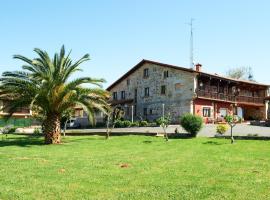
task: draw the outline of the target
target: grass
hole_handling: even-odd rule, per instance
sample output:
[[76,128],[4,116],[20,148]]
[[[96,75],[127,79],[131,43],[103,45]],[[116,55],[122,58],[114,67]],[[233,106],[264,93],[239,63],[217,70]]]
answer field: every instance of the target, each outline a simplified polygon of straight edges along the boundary
[[10,135],[7,140],[0,140],[0,199],[136,199],[270,199],[270,141],[251,141],[240,140],[232,146],[229,140],[201,138],[191,139],[173,139],[167,142],[160,138],[145,136],[116,136],[106,141],[102,136],[72,136],[66,137],[62,145],[43,145],[43,137]]

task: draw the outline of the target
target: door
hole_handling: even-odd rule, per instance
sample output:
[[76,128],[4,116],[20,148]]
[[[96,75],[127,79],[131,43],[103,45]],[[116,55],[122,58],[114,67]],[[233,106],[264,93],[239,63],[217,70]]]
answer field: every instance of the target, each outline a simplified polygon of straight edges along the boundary
[[225,108],[220,108],[220,117],[225,117],[227,114],[227,109]]
[[241,107],[237,107],[237,115],[239,118],[243,118],[243,109]]

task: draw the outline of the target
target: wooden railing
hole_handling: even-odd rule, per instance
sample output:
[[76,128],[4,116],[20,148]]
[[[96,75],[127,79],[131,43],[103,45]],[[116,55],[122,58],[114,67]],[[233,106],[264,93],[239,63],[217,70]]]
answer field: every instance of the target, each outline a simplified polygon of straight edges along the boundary
[[264,102],[264,97],[254,97],[246,96],[238,95],[240,96],[235,96],[231,94],[227,94],[214,92],[211,92],[203,90],[197,90],[197,96],[200,97],[208,98],[213,99],[226,101],[235,102],[252,103],[259,104],[263,104]]

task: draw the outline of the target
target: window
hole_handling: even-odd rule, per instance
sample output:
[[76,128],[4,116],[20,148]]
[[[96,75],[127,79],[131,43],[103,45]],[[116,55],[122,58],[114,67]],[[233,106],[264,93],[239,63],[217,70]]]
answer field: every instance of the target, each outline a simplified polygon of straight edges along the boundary
[[138,106],[134,105],[134,116],[137,116],[137,107]]
[[148,87],[146,88],[145,89],[145,95],[143,96],[148,97],[149,95],[149,87]]
[[134,102],[137,103],[137,89],[135,89],[134,92]]
[[125,91],[121,91],[121,99],[125,99]]
[[204,107],[203,110],[203,117],[210,117],[211,115],[211,108],[209,107]]
[[149,111],[150,116],[151,115],[153,114],[153,110],[151,108]]
[[149,76],[149,69],[147,68],[145,69],[144,70],[144,78],[150,77]]
[[117,100],[117,92],[113,92],[113,100]]
[[166,94],[166,87],[167,86],[163,85],[161,87],[161,94],[164,95]]
[[169,77],[169,73],[168,70],[166,71],[164,71],[163,75],[164,79]]
[[130,79],[127,79],[127,86],[131,85],[130,84]]
[[147,108],[144,108],[144,113],[143,111],[145,117],[146,115],[147,117]]

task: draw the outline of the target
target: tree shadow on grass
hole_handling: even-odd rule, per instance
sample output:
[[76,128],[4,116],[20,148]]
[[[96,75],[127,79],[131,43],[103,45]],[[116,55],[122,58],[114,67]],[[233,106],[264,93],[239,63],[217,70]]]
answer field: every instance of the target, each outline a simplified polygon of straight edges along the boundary
[[145,140],[145,141],[142,142],[146,144],[150,144],[154,141],[149,140]]
[[201,144],[212,145],[224,145],[224,143],[222,143],[215,141],[206,141],[208,142],[204,142]]
[[8,135],[6,138],[6,135],[1,135],[0,138],[0,147],[11,146],[29,147],[33,146],[34,145],[45,145],[43,140],[41,136],[37,136],[29,135],[30,136],[17,137],[12,135]]

